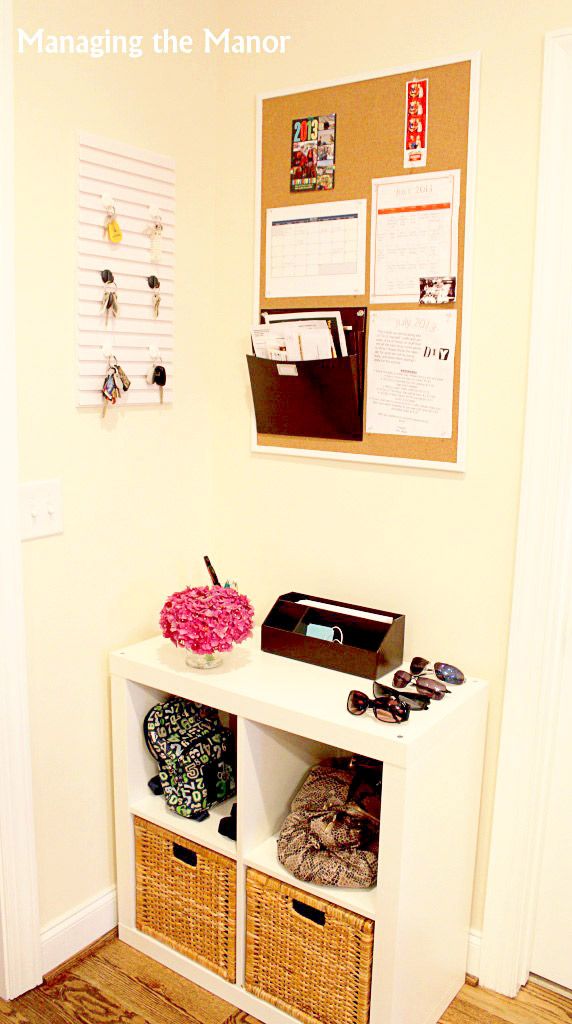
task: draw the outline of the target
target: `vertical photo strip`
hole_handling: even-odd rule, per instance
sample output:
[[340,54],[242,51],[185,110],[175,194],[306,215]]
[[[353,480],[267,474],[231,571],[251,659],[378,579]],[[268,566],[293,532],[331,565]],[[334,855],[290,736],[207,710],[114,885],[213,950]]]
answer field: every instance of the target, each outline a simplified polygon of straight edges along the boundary
[[428,97],[429,79],[407,81],[406,86],[405,111],[404,168],[426,166],[427,160],[428,112]]

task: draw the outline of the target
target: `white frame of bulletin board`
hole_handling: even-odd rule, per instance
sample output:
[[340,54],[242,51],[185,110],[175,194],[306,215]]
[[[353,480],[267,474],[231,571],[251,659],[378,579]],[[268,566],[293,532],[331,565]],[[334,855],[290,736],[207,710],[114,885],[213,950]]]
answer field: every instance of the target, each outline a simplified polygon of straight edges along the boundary
[[[162,394],[165,404],[173,401],[174,307],[175,303],[175,162],[172,158],[90,134],[80,133],[78,142],[77,283],[77,404],[81,407],[103,407],[101,390],[110,354],[115,357],[131,381],[129,389],[122,393],[116,405],[123,407],[160,404],[160,389],[145,380],[153,362],[161,363],[166,368],[167,382]],[[113,272],[117,287],[119,316],[106,324],[100,308],[104,289],[101,273],[106,268]],[[113,199],[123,238],[118,245],[104,236],[105,198]],[[160,216],[162,228],[159,254],[152,252],[149,232],[155,211]],[[159,278],[161,302],[157,319],[153,315],[153,293],[146,280],[151,274]]]
[[[350,85],[391,76],[409,74],[413,76],[422,68],[439,68],[470,61],[470,94],[468,112],[468,123],[464,241],[462,312],[462,339],[458,399],[458,435],[455,461],[431,461],[419,458],[395,457],[377,454],[280,446],[276,444],[259,444],[254,409],[251,403],[251,450],[256,453],[373,463],[422,469],[464,472],[466,465],[468,381],[472,296],[474,218],[480,67],[480,53],[472,53],[440,60],[427,59],[416,64],[372,73],[302,86],[257,96],[257,144],[256,155],[253,323],[257,323],[259,318],[261,287],[262,171],[263,135],[263,105],[265,101],[338,86]],[[319,300],[319,306],[336,309],[336,297],[329,296]],[[326,195],[333,200],[337,198],[334,190]],[[368,200],[368,219],[370,215],[371,194]],[[306,193],[302,193],[301,201],[307,202]],[[284,306],[288,306],[288,298],[283,299]],[[369,295],[365,302],[369,307]],[[428,168],[421,168],[423,174]]]

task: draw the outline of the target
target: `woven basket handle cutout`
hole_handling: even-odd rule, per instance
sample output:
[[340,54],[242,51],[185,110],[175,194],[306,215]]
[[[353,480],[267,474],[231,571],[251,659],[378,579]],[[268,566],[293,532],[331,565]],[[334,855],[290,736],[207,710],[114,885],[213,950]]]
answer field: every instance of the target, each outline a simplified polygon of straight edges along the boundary
[[196,852],[176,843],[173,843],[173,854],[175,858],[190,866],[195,867],[197,864],[197,856]]
[[321,926],[325,926],[325,913],[318,909],[304,903],[296,899],[292,899],[292,909],[299,915]]

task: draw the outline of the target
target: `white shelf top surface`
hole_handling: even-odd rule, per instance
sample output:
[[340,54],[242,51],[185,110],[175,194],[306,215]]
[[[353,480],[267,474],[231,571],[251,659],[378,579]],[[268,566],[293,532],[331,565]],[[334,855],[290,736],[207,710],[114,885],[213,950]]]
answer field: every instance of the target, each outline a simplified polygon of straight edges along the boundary
[[201,822],[185,818],[168,809],[163,796],[150,794],[137,801],[132,802],[130,806],[131,813],[175,834],[226,856],[236,861],[236,842],[218,833],[218,829],[221,818],[230,815],[232,806],[236,802],[236,797],[232,797],[220,804],[213,806],[209,811],[209,817]]
[[[343,749],[402,766],[415,760],[428,746],[438,742],[443,730],[450,730],[471,706],[477,711],[487,699],[487,683],[470,677],[463,685],[455,687],[440,701],[432,701],[428,711],[412,711],[408,722],[400,724],[379,723],[370,709],[360,717],[349,715],[346,705],[349,691],[356,688],[372,696],[372,680],[331,670],[260,651],[260,629],[255,629],[253,637],[224,655],[222,664],[216,669],[191,669],[185,663],[185,652],[160,635],[113,652],[110,657],[110,667],[113,674],[164,692],[194,700],[236,715],[295,734],[310,737]],[[384,679],[390,686],[393,672]]]
[[303,881],[297,878],[282,865],[278,859],[277,852],[277,842],[278,836],[271,836],[243,856],[246,865],[296,888],[370,919],[375,920],[376,909],[377,891],[376,887],[365,889],[326,886]]

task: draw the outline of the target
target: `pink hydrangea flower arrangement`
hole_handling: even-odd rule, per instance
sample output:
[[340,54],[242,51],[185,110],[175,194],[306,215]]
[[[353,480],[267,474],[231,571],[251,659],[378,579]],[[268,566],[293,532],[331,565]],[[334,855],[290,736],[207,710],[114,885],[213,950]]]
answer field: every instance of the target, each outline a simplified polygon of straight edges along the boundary
[[164,604],[159,618],[163,635],[176,645],[200,654],[210,654],[227,651],[251,635],[254,615],[254,610],[248,598],[231,587],[213,586],[203,586],[184,589],[171,595]]

